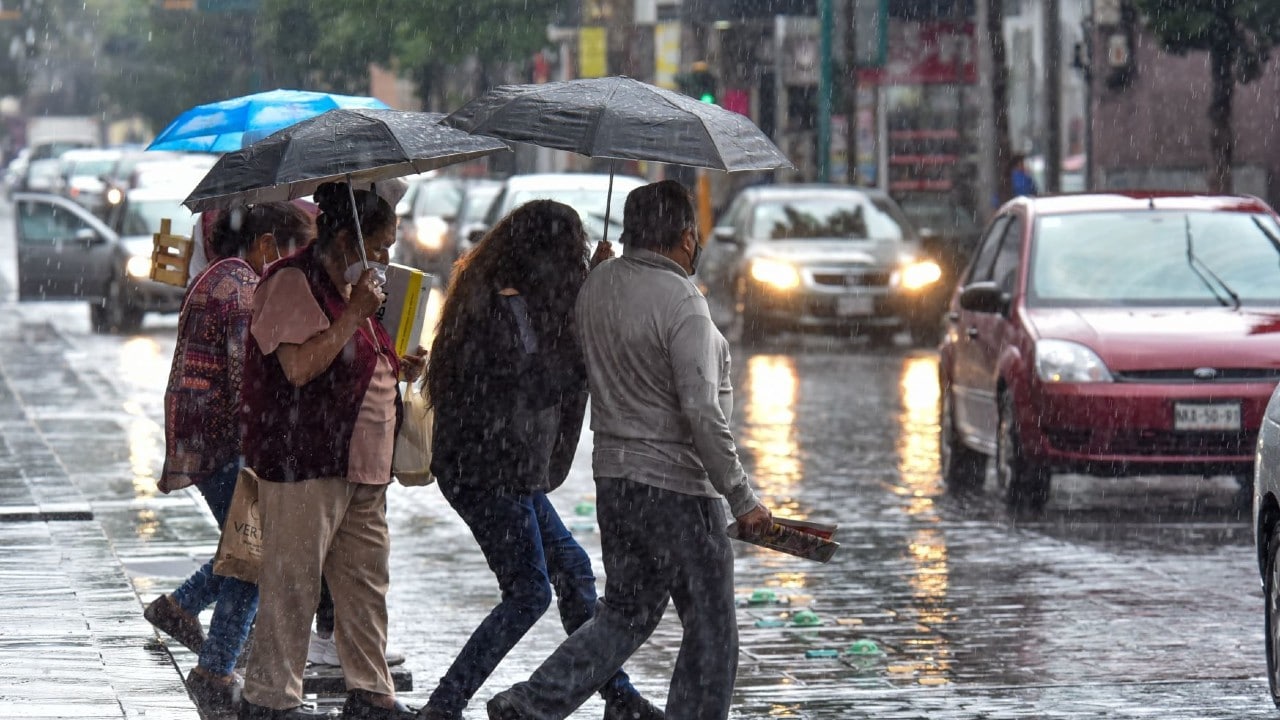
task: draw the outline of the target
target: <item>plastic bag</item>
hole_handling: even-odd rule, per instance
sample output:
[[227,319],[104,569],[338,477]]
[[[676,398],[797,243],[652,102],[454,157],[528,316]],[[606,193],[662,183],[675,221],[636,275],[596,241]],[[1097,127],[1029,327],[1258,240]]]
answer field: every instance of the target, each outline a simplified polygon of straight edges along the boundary
[[431,484],[434,480],[430,470],[434,413],[431,407],[425,382],[420,380],[406,385],[402,395],[404,416],[395,444],[392,462],[392,473],[401,484],[408,486],[423,486]]

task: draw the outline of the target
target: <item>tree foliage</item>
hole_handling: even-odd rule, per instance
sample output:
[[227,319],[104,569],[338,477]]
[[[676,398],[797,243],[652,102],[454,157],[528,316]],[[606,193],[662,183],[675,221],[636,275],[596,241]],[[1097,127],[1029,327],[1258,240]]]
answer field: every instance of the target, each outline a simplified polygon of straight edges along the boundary
[[1233,192],[1234,131],[1232,125],[1232,102],[1235,85],[1252,82],[1260,77],[1272,51],[1280,41],[1280,3],[1275,0],[1136,0],[1139,9],[1147,15],[1149,27],[1166,51],[1182,55],[1197,51],[1206,51],[1209,55],[1213,88],[1208,113],[1211,122],[1210,143],[1211,166],[1208,175],[1208,184],[1211,192],[1228,193]]

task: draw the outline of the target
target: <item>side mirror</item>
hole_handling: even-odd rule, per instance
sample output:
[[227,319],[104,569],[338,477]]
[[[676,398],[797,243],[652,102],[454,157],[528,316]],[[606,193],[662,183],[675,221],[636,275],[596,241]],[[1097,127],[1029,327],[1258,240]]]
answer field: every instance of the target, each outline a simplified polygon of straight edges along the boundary
[[473,247],[479,244],[485,235],[486,231],[483,229],[473,229],[468,233],[467,238],[469,245]]
[[714,241],[734,244],[739,244],[731,226],[716,226],[712,232],[712,237]]
[[97,244],[103,240],[96,231],[91,228],[85,227],[76,231],[74,235],[75,240],[84,244],[88,245]]
[[1006,314],[1009,310],[1010,298],[995,282],[985,281],[971,284],[963,288],[959,297],[959,304],[962,309],[973,312]]

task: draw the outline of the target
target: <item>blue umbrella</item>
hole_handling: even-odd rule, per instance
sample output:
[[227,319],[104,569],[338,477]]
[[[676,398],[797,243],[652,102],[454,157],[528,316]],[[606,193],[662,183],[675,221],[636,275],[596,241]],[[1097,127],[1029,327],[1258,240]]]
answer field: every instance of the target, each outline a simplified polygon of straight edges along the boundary
[[333,109],[389,109],[386,104],[374,98],[295,90],[278,89],[197,106],[182,113],[162,131],[146,149],[204,152],[229,152],[238,150],[279,130]]

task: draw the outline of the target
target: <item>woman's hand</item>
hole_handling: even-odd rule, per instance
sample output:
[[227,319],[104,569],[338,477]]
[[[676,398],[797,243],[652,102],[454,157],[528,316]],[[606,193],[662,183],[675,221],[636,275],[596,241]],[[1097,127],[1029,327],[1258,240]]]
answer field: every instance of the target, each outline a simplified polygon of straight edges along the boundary
[[615,257],[612,245],[608,240],[603,240],[598,243],[590,261],[589,269],[593,269],[606,260]]
[[385,301],[386,296],[376,278],[374,269],[368,268],[363,271],[358,281],[352,287],[351,295],[348,304],[348,311],[356,313],[358,318],[363,319],[373,316]]
[[405,381],[411,384],[417,381],[422,374],[425,368],[427,357],[427,349],[419,345],[413,354],[405,355],[400,359],[401,367],[401,378]]

